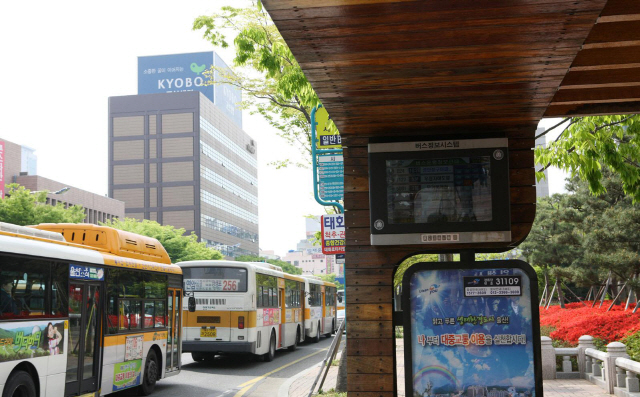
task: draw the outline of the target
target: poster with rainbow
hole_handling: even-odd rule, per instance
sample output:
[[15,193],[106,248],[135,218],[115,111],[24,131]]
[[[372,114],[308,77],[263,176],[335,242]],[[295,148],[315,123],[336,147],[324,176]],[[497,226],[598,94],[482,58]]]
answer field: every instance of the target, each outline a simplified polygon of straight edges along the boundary
[[405,345],[409,342],[407,360],[407,396],[435,397],[493,396],[516,397],[536,397],[536,366],[534,362],[534,335],[533,326],[531,289],[529,273],[517,268],[434,269],[430,268],[415,269],[405,276],[404,291],[408,292],[408,305],[409,313],[405,313],[405,328],[410,318],[410,331],[405,333]]

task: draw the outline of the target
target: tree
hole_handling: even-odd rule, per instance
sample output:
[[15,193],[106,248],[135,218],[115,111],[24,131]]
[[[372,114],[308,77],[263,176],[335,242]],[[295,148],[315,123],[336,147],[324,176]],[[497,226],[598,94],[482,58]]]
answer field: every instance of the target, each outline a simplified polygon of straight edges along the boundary
[[196,260],[214,260],[223,259],[223,255],[218,251],[212,248],[207,247],[205,242],[197,242],[197,235],[193,232],[189,235],[184,235],[186,231],[184,228],[176,228],[170,225],[162,225],[154,221],[148,220],[140,220],[133,218],[124,218],[123,220],[119,219],[110,220],[101,224],[117,229],[131,232],[157,239],[164,247],[173,263]]
[[419,254],[406,259],[398,267],[394,275],[394,287],[401,285],[403,280],[404,274],[408,268],[417,263],[426,262],[438,262],[439,258],[437,254]]
[[336,281],[336,274],[331,273],[333,274],[322,274],[318,276],[323,280],[323,281],[333,283],[336,285],[338,291],[339,290],[344,289],[344,285]]
[[[231,71],[218,67],[213,67],[204,73],[208,78],[210,84],[228,84],[242,89],[244,94],[242,106],[251,110],[252,114],[260,114],[278,131],[278,135],[310,157],[311,151],[310,132],[311,110],[320,104],[319,99],[290,50],[266,11],[256,4],[248,8],[223,7],[221,12],[208,16],[200,16],[194,21],[193,30],[203,30],[203,35],[212,45],[227,48],[230,44],[224,32],[230,30],[236,35],[233,42],[236,52],[233,62],[235,66]],[[292,160],[284,159],[276,163],[277,168],[292,164]],[[330,120],[329,127],[333,133],[338,133],[335,125]],[[296,164],[301,167],[307,164]]]
[[84,220],[85,216],[83,207],[75,205],[65,208],[62,203],[52,206],[46,204],[47,195],[47,191],[32,192],[24,187],[15,183],[6,185],[7,190],[6,197],[0,200],[0,221],[20,225],[34,225],[42,223],[80,223]]
[[257,256],[245,255],[235,257],[236,261],[249,262],[266,262],[278,266],[282,268],[284,272],[291,274],[298,275],[302,275],[302,269],[294,266],[287,262],[281,260],[275,259],[267,259],[263,257]]
[[[563,279],[570,279],[577,285],[585,288],[602,286],[604,281],[612,276],[612,291],[615,295],[618,291],[618,283],[627,281],[631,277],[640,274],[640,230],[636,227],[640,221],[640,204],[633,204],[633,198],[625,193],[622,178],[616,173],[609,171],[607,167],[603,167],[600,182],[604,192],[594,196],[590,184],[576,175],[566,185],[569,194],[557,195],[538,201],[536,219],[529,235],[520,247],[529,262],[545,269],[545,277],[549,268]],[[640,285],[640,281],[628,283],[633,289],[636,283]]]
[[582,180],[588,182],[591,193],[597,195],[605,193],[605,187],[602,183],[603,175],[602,168],[606,167],[621,177],[623,191],[636,202],[640,200],[640,115],[628,115],[599,116],[566,119],[536,137],[540,137],[561,126],[566,127],[555,141],[550,143],[546,148],[536,148],[535,155],[535,162],[545,167],[537,173],[538,181],[543,177],[542,171],[550,166],[554,166],[569,172],[573,176],[578,176]]

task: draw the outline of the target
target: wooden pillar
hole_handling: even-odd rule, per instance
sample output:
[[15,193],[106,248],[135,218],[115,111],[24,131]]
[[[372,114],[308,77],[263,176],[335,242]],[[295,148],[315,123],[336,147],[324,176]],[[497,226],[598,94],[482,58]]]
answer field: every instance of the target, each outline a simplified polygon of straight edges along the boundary
[[[396,267],[406,258],[416,254],[448,248],[447,253],[452,251],[452,246],[370,246],[370,234],[368,137],[343,135],[344,156],[345,192],[346,253],[345,262],[346,316],[349,322],[347,329],[347,388],[349,397],[395,397],[395,340],[393,321],[393,277]],[[516,245],[525,238],[529,231],[535,215],[535,179],[533,167],[533,153],[534,141],[531,137],[534,126],[509,138],[512,246]],[[505,243],[487,244],[485,248],[505,247]],[[455,250],[478,248],[460,244]],[[406,368],[405,376],[411,376],[411,368]],[[423,136],[417,139],[429,139]]]

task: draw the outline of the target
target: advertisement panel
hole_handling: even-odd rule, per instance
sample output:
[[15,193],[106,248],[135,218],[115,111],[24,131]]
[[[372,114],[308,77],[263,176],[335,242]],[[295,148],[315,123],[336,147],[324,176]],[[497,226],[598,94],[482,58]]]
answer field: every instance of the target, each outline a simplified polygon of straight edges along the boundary
[[486,396],[533,397],[541,395],[542,388],[540,354],[539,315],[536,303],[537,283],[535,274],[529,265],[521,261],[490,261],[466,265],[459,263],[417,264],[408,269],[403,281],[403,306],[409,310],[404,310],[406,386],[407,395],[434,396]]
[[141,377],[142,359],[115,364],[114,369],[114,378],[112,391],[117,391],[140,385]]
[[258,319],[257,323],[259,324],[262,319],[262,326],[264,326],[280,324],[280,309],[272,308],[266,308],[262,310],[261,314],[258,310]]
[[[222,59],[212,51],[207,52],[138,57],[138,94],[168,93],[173,92],[196,91],[201,92],[218,107],[242,129],[242,114],[239,104],[241,100],[241,92],[238,88],[228,85],[207,85],[208,77],[202,73],[214,66],[229,69]],[[215,72],[214,79],[220,80],[219,74]]]
[[343,254],[345,253],[345,231],[344,214],[333,214],[331,215],[323,215],[321,218],[322,252],[326,255]]
[[26,321],[28,322],[10,323],[0,323],[0,362],[19,360],[29,358],[62,354],[64,353],[65,345],[64,335],[65,321],[54,322],[44,321]]
[[[242,100],[242,94],[241,90],[234,86],[227,84],[223,84],[219,85],[216,85],[214,92],[214,104],[224,112],[238,127],[242,128],[242,112],[239,105]],[[214,51],[213,55],[214,61],[214,66],[222,68],[230,71],[230,70],[226,63]],[[217,71],[214,76],[216,81],[222,80]]]

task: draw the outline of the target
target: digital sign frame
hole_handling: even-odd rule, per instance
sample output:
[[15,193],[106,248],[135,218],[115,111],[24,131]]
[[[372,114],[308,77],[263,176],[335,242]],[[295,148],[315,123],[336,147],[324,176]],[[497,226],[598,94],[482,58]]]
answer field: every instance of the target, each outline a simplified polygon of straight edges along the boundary
[[530,265],[520,260],[499,260],[501,261],[418,263],[410,267],[403,276],[402,291],[403,322],[404,330],[405,390],[407,396],[420,395],[487,395],[494,390],[496,395],[529,396],[542,396],[542,369],[537,280],[536,273]]
[[487,139],[449,139],[422,141],[369,143],[370,193],[370,228],[372,245],[443,244],[476,244],[511,241],[508,142],[508,138],[491,138]]

